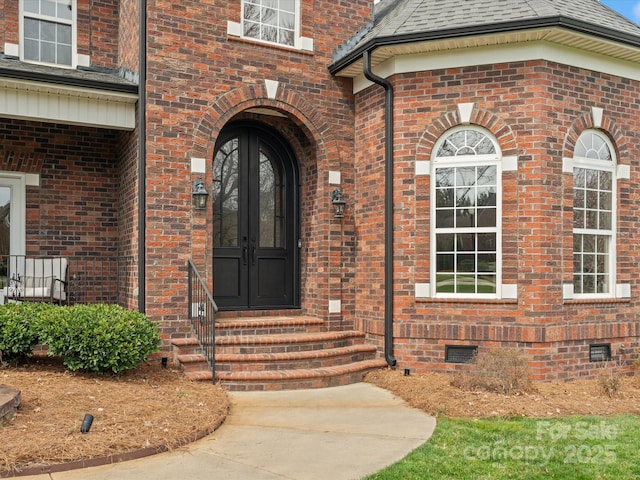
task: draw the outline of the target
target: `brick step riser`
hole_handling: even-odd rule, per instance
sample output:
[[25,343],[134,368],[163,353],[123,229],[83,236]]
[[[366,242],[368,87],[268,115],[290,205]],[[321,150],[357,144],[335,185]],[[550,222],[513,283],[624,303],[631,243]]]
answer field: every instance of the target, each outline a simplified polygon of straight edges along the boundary
[[263,327],[257,326],[253,328],[239,327],[234,327],[216,326],[216,337],[239,336],[268,335],[289,334],[319,333],[328,331],[326,325],[323,324],[321,325],[310,325],[274,326],[265,326]]
[[351,337],[346,339],[341,339],[318,342],[282,344],[278,343],[274,344],[248,345],[237,344],[231,345],[218,345],[216,348],[216,353],[221,354],[261,354],[278,353],[301,352],[306,352],[336,348],[341,348],[351,346],[358,343]]
[[371,370],[344,374],[330,377],[316,378],[307,380],[303,379],[282,380],[266,382],[256,381],[258,382],[244,381],[222,381],[221,384],[230,391],[273,391],[286,390],[323,388],[348,385],[351,384],[361,382],[366,374]]
[[181,363],[181,368],[184,373],[201,372],[210,372],[211,370],[207,362],[203,361],[196,363],[197,362],[185,363]]
[[174,361],[178,356],[191,355],[201,355],[202,351],[198,345],[197,345],[193,347],[180,347],[178,348],[174,346],[173,349],[173,355]]
[[346,354],[323,358],[317,358],[294,360],[260,361],[239,361],[235,362],[217,361],[216,366],[217,371],[254,371],[277,370],[285,370],[323,368],[332,366],[345,365],[351,363],[375,358],[375,354],[367,352],[357,352],[359,353]]

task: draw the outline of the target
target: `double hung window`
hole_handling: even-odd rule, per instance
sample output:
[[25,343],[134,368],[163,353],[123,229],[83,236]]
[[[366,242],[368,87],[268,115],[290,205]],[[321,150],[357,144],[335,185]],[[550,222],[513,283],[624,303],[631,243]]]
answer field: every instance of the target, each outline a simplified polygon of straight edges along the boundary
[[573,186],[574,190],[573,211],[573,270],[574,274],[573,293],[578,296],[609,296],[614,294],[615,220],[616,165],[612,154],[613,150],[606,137],[594,130],[587,130],[579,137],[574,151],[573,166]]
[[22,7],[22,57],[25,61],[66,66],[72,66],[74,50],[73,45],[73,25],[74,9],[73,0],[22,0]]
[[436,145],[432,181],[432,246],[432,286],[435,296],[475,296],[495,297],[499,295],[501,254],[501,180],[500,153],[494,139],[485,131],[464,127],[449,131]]
[[242,0],[242,28],[243,36],[271,43],[294,47],[299,36],[299,0]]

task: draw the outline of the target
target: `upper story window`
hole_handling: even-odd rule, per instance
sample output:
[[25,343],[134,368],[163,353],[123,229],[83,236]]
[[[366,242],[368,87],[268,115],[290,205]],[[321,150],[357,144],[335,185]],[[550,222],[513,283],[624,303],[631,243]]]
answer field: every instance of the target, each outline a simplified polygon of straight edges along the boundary
[[296,46],[296,39],[299,35],[299,2],[295,0],[242,0],[242,36],[259,40],[293,47]]
[[606,137],[596,130],[586,130],[579,138],[574,150],[573,167],[574,190],[573,211],[573,253],[574,273],[573,294],[587,296],[591,295],[610,296],[614,294],[615,246],[616,165],[612,154],[613,149]]
[[26,61],[66,66],[73,66],[73,56],[75,52],[73,47],[74,27],[74,7],[73,0],[22,0],[21,5],[22,60]]
[[494,139],[484,130],[465,127],[453,129],[440,139],[435,149],[435,157],[432,163],[432,239],[432,285],[434,296],[481,296],[494,298],[500,294],[501,273],[501,155]]

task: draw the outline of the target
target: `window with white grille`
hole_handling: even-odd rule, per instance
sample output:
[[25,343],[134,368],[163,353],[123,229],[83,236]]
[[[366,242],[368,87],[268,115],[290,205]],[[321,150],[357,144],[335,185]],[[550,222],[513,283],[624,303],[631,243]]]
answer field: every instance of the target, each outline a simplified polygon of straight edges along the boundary
[[294,47],[299,36],[299,0],[242,0],[242,36],[271,43]]
[[499,296],[501,261],[501,157],[497,144],[487,131],[474,128],[464,127],[451,130],[436,144],[432,181],[432,286],[434,296]]
[[613,156],[613,149],[606,137],[596,130],[587,130],[579,138],[574,151],[573,168],[573,269],[574,276],[573,293],[577,296],[614,296],[615,246],[616,165]]
[[74,0],[22,0],[21,5],[21,57],[24,61],[73,67],[75,50],[74,45],[74,33],[75,4]]

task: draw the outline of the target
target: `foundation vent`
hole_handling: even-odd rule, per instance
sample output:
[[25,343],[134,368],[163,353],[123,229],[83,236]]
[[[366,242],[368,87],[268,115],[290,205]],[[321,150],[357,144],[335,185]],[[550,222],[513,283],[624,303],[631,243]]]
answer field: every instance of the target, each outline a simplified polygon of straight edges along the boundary
[[599,362],[611,360],[611,344],[592,344],[589,348],[589,358],[591,362]]
[[473,361],[477,354],[478,346],[465,346],[445,345],[445,363],[469,363]]

